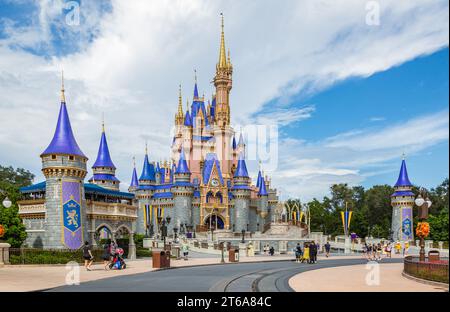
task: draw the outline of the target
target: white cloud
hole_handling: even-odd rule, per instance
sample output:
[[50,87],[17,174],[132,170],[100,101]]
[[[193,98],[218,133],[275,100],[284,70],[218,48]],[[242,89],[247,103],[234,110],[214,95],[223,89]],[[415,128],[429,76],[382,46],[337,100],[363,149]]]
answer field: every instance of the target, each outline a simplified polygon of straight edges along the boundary
[[[134,1],[111,1],[112,13],[103,13],[95,2],[81,2],[82,23],[77,29],[63,24],[59,1],[35,1],[41,10],[31,17],[35,21],[26,27],[15,27],[15,23],[7,23],[9,37],[0,40],[0,162],[29,168],[37,174],[40,170],[39,154],[51,140],[58,110],[59,70],[64,66],[69,112],[78,143],[90,159],[89,165],[95,160],[100,134],[101,113],[105,112],[109,145],[121,181],[128,181],[131,174],[131,157],[137,154],[138,164],[143,153],[145,138],[149,139],[151,157],[155,159],[168,157],[170,140],[169,134],[176,108],[178,83],[183,83],[184,102],[192,98],[193,70],[197,68],[200,88],[209,97],[213,90],[211,83],[218,55],[219,35],[219,13],[223,11],[226,17],[226,38],[234,66],[234,86],[231,97],[233,123],[251,123],[268,101],[276,101],[272,112],[281,125],[308,118],[310,113],[298,108],[289,113],[291,96],[301,91],[304,96],[322,89],[340,80],[353,76],[368,76],[448,45],[448,1],[381,1],[381,26],[372,27],[365,24],[365,1],[284,1],[282,6],[276,1],[190,1],[186,0]],[[288,179],[278,179],[277,184],[282,188],[290,189],[292,194],[304,192],[322,192],[325,184],[345,179],[357,182],[362,179],[358,169],[329,165],[330,155],[318,155],[319,147],[302,142],[300,138],[289,138],[300,146],[309,146],[302,154],[293,149],[282,152],[287,158],[280,160],[280,175],[286,174],[290,164],[282,162],[304,157],[317,160],[309,168],[301,167],[309,174],[297,190]],[[62,57],[54,56],[50,59],[25,52],[30,48],[53,55],[59,45],[72,48],[74,52]],[[323,143],[327,148],[340,150],[341,155],[353,156],[351,146],[344,146],[338,137]],[[357,143],[358,136],[347,134],[350,141]],[[385,159],[375,153],[372,158]],[[63,38],[55,44],[54,38]],[[382,139],[373,135],[374,140]]]

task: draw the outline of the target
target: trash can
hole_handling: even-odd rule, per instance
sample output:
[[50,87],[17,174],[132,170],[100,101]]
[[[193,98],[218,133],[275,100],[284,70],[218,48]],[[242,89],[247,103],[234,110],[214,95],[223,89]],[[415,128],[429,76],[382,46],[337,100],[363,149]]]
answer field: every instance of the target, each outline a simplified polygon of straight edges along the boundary
[[164,268],[166,260],[165,261],[166,256],[166,252],[163,250],[157,249],[153,249],[152,252],[152,260],[153,268]]
[[163,264],[164,264],[164,268],[170,268],[170,267],[171,251],[166,251],[165,254]]
[[229,250],[229,262],[239,262],[239,248],[233,248],[232,246]]
[[432,250],[428,252],[428,261],[431,262],[440,261],[440,252],[436,250]]

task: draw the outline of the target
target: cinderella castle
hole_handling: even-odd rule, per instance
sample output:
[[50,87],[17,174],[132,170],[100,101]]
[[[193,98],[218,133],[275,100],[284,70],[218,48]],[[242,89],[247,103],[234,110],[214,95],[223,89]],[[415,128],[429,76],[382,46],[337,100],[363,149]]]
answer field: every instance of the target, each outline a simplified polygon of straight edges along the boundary
[[115,175],[116,169],[109,151],[104,125],[97,157],[92,167],[93,174],[85,183],[88,159],[77,144],[71,126],[65,96],[64,83],[62,83],[60,111],[54,136],[49,145],[40,156],[46,181],[20,189],[25,199],[19,203],[19,213],[26,226],[28,235],[26,244],[33,247],[78,249],[86,239],[94,245],[103,232],[110,237],[128,236],[133,249],[133,234],[158,234],[162,222],[166,222],[169,234],[176,232],[206,232],[212,229],[230,234],[248,232],[265,232],[271,221],[271,216],[278,202],[277,191],[271,185],[269,177],[264,175],[260,169],[254,185],[248,172],[245,158],[246,148],[242,133],[237,137],[231,123],[230,93],[232,88],[233,67],[231,62],[230,53],[226,54],[223,19],[218,62],[214,79],[215,95],[209,100],[199,96],[197,81],[195,81],[192,104],[184,112],[180,88],[178,107],[175,117],[175,132],[171,144],[171,161],[159,162],[152,161],[146,149],[140,176],[134,166],[128,192],[120,192],[120,182]]

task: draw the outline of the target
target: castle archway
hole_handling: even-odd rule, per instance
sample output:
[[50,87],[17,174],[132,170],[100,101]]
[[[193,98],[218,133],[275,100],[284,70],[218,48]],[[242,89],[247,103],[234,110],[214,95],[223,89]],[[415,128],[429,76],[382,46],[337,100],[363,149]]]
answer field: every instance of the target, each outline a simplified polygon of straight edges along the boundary
[[214,230],[220,230],[225,228],[225,222],[223,217],[219,214],[216,214],[215,213],[207,215],[204,221],[204,224],[207,228],[209,230],[213,229]]

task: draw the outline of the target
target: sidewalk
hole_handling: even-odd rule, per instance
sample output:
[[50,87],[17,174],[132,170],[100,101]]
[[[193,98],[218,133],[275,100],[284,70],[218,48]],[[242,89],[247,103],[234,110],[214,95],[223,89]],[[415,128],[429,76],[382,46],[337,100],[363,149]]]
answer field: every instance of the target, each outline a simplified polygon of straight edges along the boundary
[[[377,269],[373,267],[366,267],[366,265],[355,265],[321,269],[304,272],[296,275],[289,280],[289,286],[298,292],[395,292],[440,292],[449,290],[440,287],[423,284],[409,279],[402,276],[403,267],[403,263],[390,264],[381,262],[379,269],[379,284],[376,279],[372,279],[370,273],[376,273]],[[367,278],[369,283],[365,282]]]
[[[11,292],[34,291],[66,285],[66,276],[70,271],[63,265],[8,265],[0,268],[0,292]],[[93,270],[89,272],[85,270],[83,266],[80,267],[80,283],[119,276],[143,273],[157,270],[152,268],[152,258],[145,259],[132,261],[126,261],[127,265],[127,269],[123,270],[115,270],[105,271],[102,264],[97,264],[92,266]],[[220,264],[221,257],[211,256],[212,257],[191,258],[187,261],[183,260],[175,260],[171,259],[171,267],[176,268],[181,267]],[[239,258],[241,263],[268,261],[280,261],[293,260],[292,256],[277,255],[272,257],[268,256],[244,257]],[[228,263],[228,258],[224,260]]]

